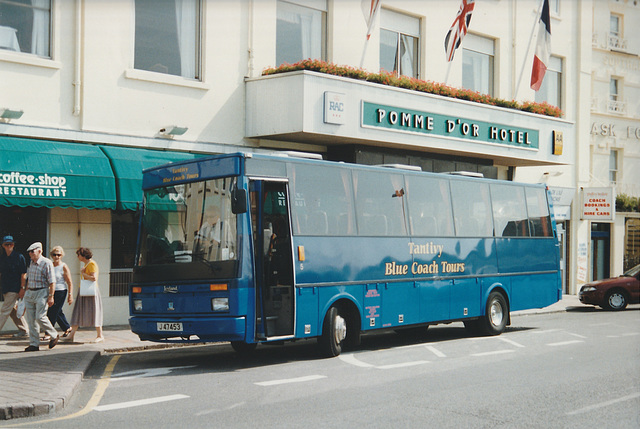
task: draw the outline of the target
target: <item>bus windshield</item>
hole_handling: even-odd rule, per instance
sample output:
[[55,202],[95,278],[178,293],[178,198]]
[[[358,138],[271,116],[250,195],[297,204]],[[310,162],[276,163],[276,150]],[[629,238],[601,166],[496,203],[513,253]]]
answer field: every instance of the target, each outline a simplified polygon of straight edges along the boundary
[[211,270],[200,270],[202,278],[213,278],[228,275],[227,270],[221,270],[220,266],[227,262],[237,260],[237,240],[236,217],[231,208],[231,190],[236,186],[236,178],[222,178],[146,190],[144,197],[144,210],[141,221],[140,249],[136,268],[164,266],[168,264],[175,264],[169,273],[175,273],[176,278],[184,278],[183,270],[178,265],[206,265]]

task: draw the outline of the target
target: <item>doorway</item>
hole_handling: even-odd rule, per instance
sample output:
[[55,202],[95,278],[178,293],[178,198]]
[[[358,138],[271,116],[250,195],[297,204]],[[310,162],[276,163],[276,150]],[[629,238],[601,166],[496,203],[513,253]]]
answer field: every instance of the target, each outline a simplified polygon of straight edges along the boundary
[[250,190],[252,226],[254,239],[254,247],[256,302],[256,332],[259,339],[273,339],[279,337],[288,337],[294,335],[294,311],[293,264],[291,231],[289,219],[289,201],[287,183],[282,181],[260,181],[251,181]]
[[610,223],[595,223],[594,221],[591,225],[591,279],[592,281],[604,279],[610,277]]
[[44,208],[9,206],[0,206],[0,233],[2,237],[9,235],[13,236],[15,242],[15,246],[14,250],[23,254],[29,262],[29,258],[26,250],[33,242],[41,242],[43,246],[43,255],[47,256],[49,247],[47,240],[47,221],[48,209]]

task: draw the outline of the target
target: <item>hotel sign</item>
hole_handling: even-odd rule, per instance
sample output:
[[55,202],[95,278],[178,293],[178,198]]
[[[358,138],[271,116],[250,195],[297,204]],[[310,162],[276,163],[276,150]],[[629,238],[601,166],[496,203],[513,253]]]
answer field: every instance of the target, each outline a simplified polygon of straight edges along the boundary
[[381,128],[389,131],[428,135],[477,142],[487,144],[506,145],[525,149],[538,150],[539,146],[539,131],[530,129],[451,116],[379,104],[362,101],[362,119],[361,126],[368,128]]

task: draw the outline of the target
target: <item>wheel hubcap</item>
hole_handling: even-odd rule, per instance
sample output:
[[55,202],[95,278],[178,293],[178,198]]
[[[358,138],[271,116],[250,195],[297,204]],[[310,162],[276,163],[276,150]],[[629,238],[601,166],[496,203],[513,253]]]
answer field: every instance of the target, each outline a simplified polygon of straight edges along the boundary
[[611,306],[616,308],[622,306],[622,305],[624,301],[623,297],[620,294],[616,293],[609,298],[609,302]]
[[504,316],[503,311],[503,309],[499,302],[493,302],[490,309],[490,317],[491,323],[495,326],[499,326],[502,322]]
[[339,315],[337,315],[335,319],[335,327],[334,334],[335,340],[337,344],[341,343],[346,337],[347,329],[346,323],[344,318]]

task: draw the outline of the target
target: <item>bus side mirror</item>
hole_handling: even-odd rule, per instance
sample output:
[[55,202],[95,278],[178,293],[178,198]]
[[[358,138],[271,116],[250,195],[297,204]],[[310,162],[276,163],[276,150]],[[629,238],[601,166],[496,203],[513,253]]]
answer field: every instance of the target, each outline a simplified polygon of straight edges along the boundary
[[232,213],[239,214],[247,212],[247,198],[246,189],[236,188],[232,190],[231,197],[232,209]]

